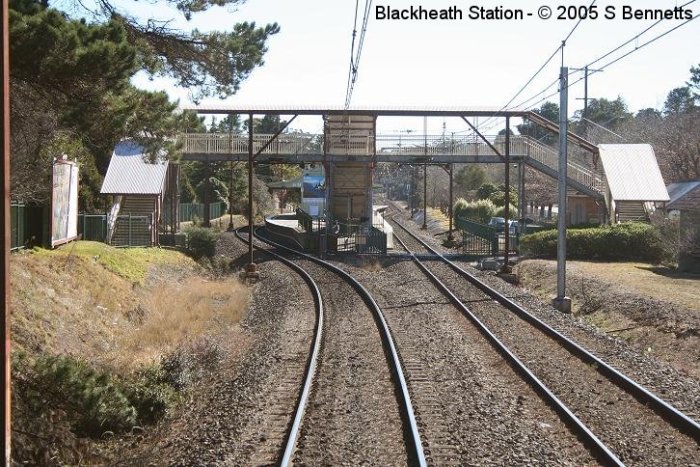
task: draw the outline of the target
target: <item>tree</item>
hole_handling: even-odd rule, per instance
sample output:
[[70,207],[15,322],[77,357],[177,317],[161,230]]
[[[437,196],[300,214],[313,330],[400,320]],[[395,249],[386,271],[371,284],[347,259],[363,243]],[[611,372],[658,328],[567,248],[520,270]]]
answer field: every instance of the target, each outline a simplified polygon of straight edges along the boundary
[[495,185],[491,183],[486,183],[478,188],[477,193],[477,199],[488,199],[492,193],[498,192],[499,188]]
[[696,99],[688,85],[683,87],[679,87],[672,90],[668,93],[664,106],[664,112],[666,115],[682,113],[688,112],[696,109],[695,100]]
[[[150,160],[176,157],[179,149],[175,136],[182,130],[202,131],[202,119],[189,112],[178,112],[165,93],[138,90],[129,81],[137,71],[144,69],[155,75],[168,75],[189,86],[198,95],[230,95],[254,67],[261,64],[267,38],[278,31],[276,24],[257,29],[254,24],[240,23],[229,33],[184,33],[169,29],[165,23],[149,20],[142,23],[102,0],[93,22],[72,19],[42,1],[30,0],[12,0],[10,5],[12,122],[12,196],[16,199],[41,202],[48,198],[48,175],[52,158],[65,149],[68,155],[80,158],[81,176],[80,209],[104,209],[103,200],[97,195],[114,146],[120,139],[131,138],[143,146]],[[238,0],[180,0],[171,2],[188,17],[213,5],[236,4]]]
[[[557,140],[557,135],[530,121],[526,121],[522,124],[516,126],[521,135],[528,136],[545,144],[549,145],[554,144]],[[540,109],[534,109],[533,112],[538,114],[547,119],[553,122],[558,122],[559,116],[559,108],[558,104],[551,102],[544,103]]]
[[[604,98],[596,99],[591,99],[588,105],[587,112],[587,119],[597,124],[610,130],[615,131],[619,128],[626,122],[632,118],[632,114],[628,111],[628,107],[622,98],[619,96],[614,100],[609,100]],[[576,119],[581,120],[584,112],[580,110],[574,113]]]
[[225,117],[217,121],[212,117],[212,122],[209,128],[209,133],[221,133],[226,134],[231,133],[237,134],[241,132],[241,124],[240,115],[236,114],[230,114]]
[[[497,207],[501,207],[505,206],[505,185],[501,185],[496,189],[498,190],[493,192],[486,198],[493,202]],[[511,205],[518,205],[518,194],[516,186],[510,185],[510,198],[509,200]]]
[[696,100],[696,101],[700,100],[700,64],[696,67],[691,67],[690,70],[691,75],[688,82],[686,83],[688,87],[690,87]]
[[693,97],[700,83],[700,66],[690,68],[691,75],[686,87],[675,88],[669,92],[664,109],[665,115],[653,109],[645,109],[639,112],[635,118],[628,122],[621,130],[630,142],[646,143],[651,144],[654,148],[661,172],[666,183],[696,179],[700,178],[700,113]]
[[464,196],[467,191],[475,190],[477,189],[489,181],[487,173],[481,166],[473,164],[468,164],[460,169],[455,175],[454,182],[459,196]]
[[638,111],[635,117],[636,120],[642,122],[652,124],[660,122],[663,117],[662,113],[657,110],[653,108],[646,108]]
[[[279,26],[275,23],[257,27],[255,23],[244,22],[233,24],[229,32],[213,31],[205,33],[195,29],[189,32],[174,29],[169,26],[175,19],[138,18],[109,0],[98,0],[98,10],[89,12],[99,19],[108,19],[121,25],[126,32],[130,43],[134,44],[138,50],[139,67],[156,76],[170,76],[181,86],[190,89],[196,99],[208,96],[228,97],[238,91],[240,85],[250,74],[255,67],[263,65],[263,56],[267,50],[266,43],[269,37],[279,32]],[[174,7],[189,22],[195,14],[209,10],[213,6],[234,6],[246,0],[162,0],[161,4]],[[82,8],[83,2],[75,0],[75,8]]]

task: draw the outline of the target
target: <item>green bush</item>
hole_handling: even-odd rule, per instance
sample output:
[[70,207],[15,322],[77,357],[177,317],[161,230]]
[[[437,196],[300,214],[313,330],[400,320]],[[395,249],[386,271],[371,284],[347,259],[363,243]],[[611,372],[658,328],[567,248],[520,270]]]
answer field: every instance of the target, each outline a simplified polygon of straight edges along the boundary
[[211,229],[207,228],[193,226],[185,230],[188,237],[188,249],[192,257],[197,260],[206,257],[212,258],[215,254],[215,249],[219,234]]
[[121,378],[104,371],[91,367],[87,362],[68,356],[43,355],[32,361],[22,353],[13,355],[13,377],[16,385],[27,405],[37,418],[43,418],[46,413],[57,410],[64,414],[73,432],[78,435],[99,438],[106,432],[118,433],[126,431],[137,425],[154,422],[162,416],[172,401],[175,393],[172,388],[145,372],[130,378]]
[[472,220],[484,224],[488,223],[491,217],[495,216],[496,206],[489,200],[480,200],[468,202],[460,198],[455,204],[453,211],[455,218],[460,217]]
[[[505,206],[499,206],[495,208],[494,213],[493,215],[497,217],[505,217]],[[517,217],[517,208],[512,204],[509,205],[509,209],[510,219],[512,220]]]
[[463,198],[459,197],[455,202],[453,206],[453,213],[454,217],[458,217],[462,215],[465,211],[466,210],[469,203],[468,201]]
[[[663,245],[656,229],[649,224],[629,222],[610,226],[602,227],[567,230],[567,259],[618,261],[642,261],[657,263],[663,259],[664,253]],[[528,256],[542,258],[556,258],[557,252],[557,240],[558,232],[554,229],[523,236],[520,243],[522,253]]]

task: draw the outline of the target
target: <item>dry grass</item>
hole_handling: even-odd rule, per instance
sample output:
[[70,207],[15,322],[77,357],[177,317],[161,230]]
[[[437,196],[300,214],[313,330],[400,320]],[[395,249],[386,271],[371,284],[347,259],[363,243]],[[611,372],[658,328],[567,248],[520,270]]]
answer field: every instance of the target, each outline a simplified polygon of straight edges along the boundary
[[122,368],[137,366],[155,361],[161,356],[171,351],[181,343],[193,341],[202,335],[215,333],[239,322],[248,305],[251,291],[237,280],[209,281],[202,278],[195,278],[183,283],[162,283],[154,287],[144,297],[142,310],[133,317],[133,332],[125,333],[118,341],[117,349],[111,356],[113,365]]
[[69,246],[53,251],[39,250],[13,254],[11,258],[12,314],[11,318],[13,349],[25,351],[32,355],[43,353],[76,355],[93,362],[129,371],[158,359],[163,354],[183,344],[191,343],[203,334],[213,334],[237,323],[248,305],[250,291],[235,279],[209,281],[199,275],[201,269],[188,257],[178,252],[155,249],[116,249],[107,245],[80,241],[74,248]]
[[[597,279],[607,284],[614,285],[620,289],[651,298],[669,302],[694,310],[700,311],[700,276],[696,275],[677,273],[670,269],[654,266],[644,263],[611,263],[576,261],[567,261],[567,274],[571,279],[568,286],[580,292],[581,284],[580,277]],[[545,273],[546,268],[556,268],[556,262],[552,260],[529,260],[523,263],[528,273],[533,276],[529,282],[532,289],[547,295],[554,293],[556,282],[551,280],[550,273]],[[529,269],[528,264],[537,266]],[[595,294],[595,290],[586,291]],[[543,266],[538,269],[537,265]]]
[[440,209],[434,208],[428,208],[428,218],[434,221],[444,230],[448,230],[449,226],[449,217],[443,213]]
[[653,266],[645,263],[603,263],[572,261],[572,265],[586,275],[591,275],[601,280],[617,284],[633,292],[653,298],[671,302],[700,312],[700,275],[682,274],[666,268]]

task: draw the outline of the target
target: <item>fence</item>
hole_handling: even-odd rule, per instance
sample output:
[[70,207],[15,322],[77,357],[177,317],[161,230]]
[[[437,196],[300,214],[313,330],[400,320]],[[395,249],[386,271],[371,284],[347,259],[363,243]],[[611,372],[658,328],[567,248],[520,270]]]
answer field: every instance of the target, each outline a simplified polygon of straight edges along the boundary
[[[494,256],[505,252],[505,235],[494,228],[462,217],[455,217],[455,224],[462,234],[462,248],[465,255],[472,257]],[[508,252],[517,252],[519,243],[519,235],[512,232],[509,236],[510,247]]]
[[[200,203],[180,203],[179,210],[180,208],[180,222],[189,222],[197,219],[202,220],[204,217],[204,204]],[[226,213],[226,205],[222,202],[216,202],[214,203],[210,203],[209,207],[210,219],[215,219],[220,217]],[[168,226],[171,222],[171,212],[167,207],[163,212],[164,223]]]
[[105,242],[106,240],[108,228],[107,223],[107,216],[103,214],[92,214],[80,213],[78,220],[78,231],[82,239],[92,241]]
[[328,250],[336,252],[349,252],[367,254],[386,254],[387,250],[387,236],[385,232],[376,226],[369,227],[365,224],[347,223],[336,222],[331,227],[331,232],[328,238]]
[[26,209],[25,205],[18,203],[11,203],[11,250],[19,249],[24,247],[27,239],[26,224]]

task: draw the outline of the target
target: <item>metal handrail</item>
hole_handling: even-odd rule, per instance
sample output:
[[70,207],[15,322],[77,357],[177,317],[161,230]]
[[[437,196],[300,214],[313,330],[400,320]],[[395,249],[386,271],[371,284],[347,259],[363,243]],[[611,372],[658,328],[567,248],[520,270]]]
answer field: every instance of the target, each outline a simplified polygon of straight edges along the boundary
[[[301,154],[311,155],[328,154],[373,157],[376,153],[383,154],[414,156],[491,156],[496,155],[493,149],[480,138],[475,135],[448,136],[444,135],[384,135],[353,134],[331,135],[300,133],[288,133],[277,136],[261,153],[266,155],[295,156]],[[243,134],[202,133],[182,135],[183,152],[194,154],[226,154],[245,155],[249,153],[248,136]],[[558,151],[524,135],[515,135],[510,138],[510,155],[529,157],[555,170],[558,170]],[[605,181],[600,167],[588,167],[572,158],[568,162],[568,177],[600,192],[605,191]],[[503,155],[505,152],[505,139],[503,135],[488,135],[484,137]],[[253,136],[253,152],[260,150],[274,135],[258,134]]]

